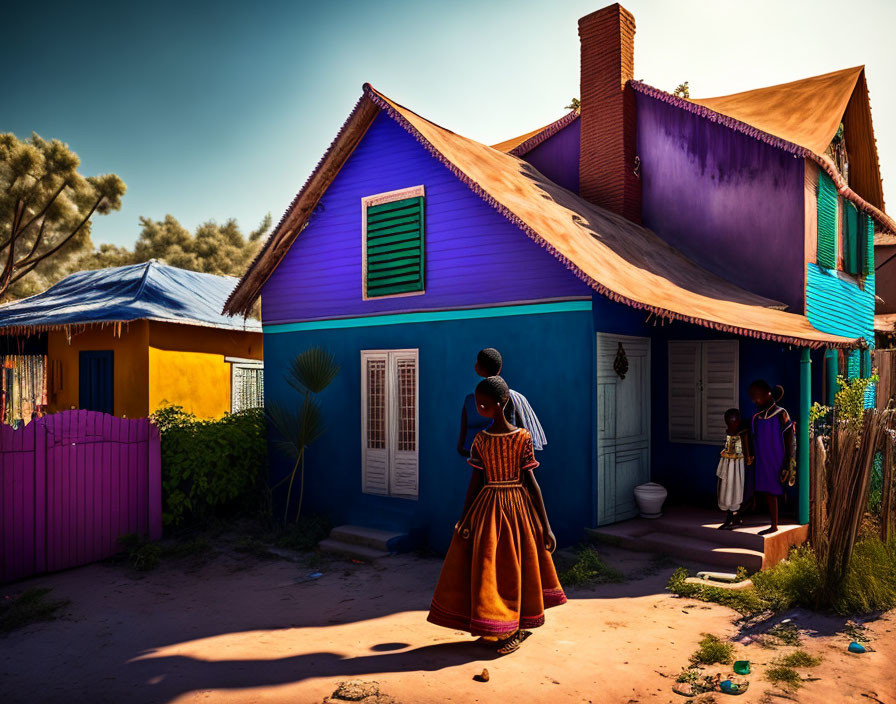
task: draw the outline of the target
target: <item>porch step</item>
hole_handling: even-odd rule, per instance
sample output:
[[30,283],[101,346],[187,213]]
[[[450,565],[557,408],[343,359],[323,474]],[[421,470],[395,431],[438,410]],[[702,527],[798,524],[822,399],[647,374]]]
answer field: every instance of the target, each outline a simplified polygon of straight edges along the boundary
[[326,552],[334,553],[360,560],[372,561],[397,551],[400,545],[406,541],[408,535],[353,525],[342,525],[332,529],[329,537],[319,543],[320,549]]
[[335,554],[354,559],[366,561],[372,561],[390,555],[387,551],[378,550],[360,545],[348,543],[328,538],[321,541],[318,546],[322,551]]
[[332,528],[329,539],[366,547],[380,551],[391,552],[396,551],[400,543],[407,538],[406,534],[392,532],[355,525],[343,525]]
[[768,524],[760,518],[749,517],[745,525],[731,531],[718,531],[722,518],[721,512],[704,509],[671,507],[658,519],[636,518],[614,524],[587,530],[598,540],[634,550],[660,552],[706,564],[730,567],[743,566],[752,571],[773,566],[786,557],[791,546],[799,545],[807,539],[808,527],[795,524],[782,524],[774,534],[758,535]]

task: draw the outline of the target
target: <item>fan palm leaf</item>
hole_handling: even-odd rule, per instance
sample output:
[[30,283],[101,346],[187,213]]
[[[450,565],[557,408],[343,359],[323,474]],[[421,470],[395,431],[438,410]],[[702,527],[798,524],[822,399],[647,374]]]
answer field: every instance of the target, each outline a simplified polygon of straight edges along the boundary
[[315,347],[306,350],[295,357],[292,361],[286,377],[288,383],[301,393],[321,393],[333,380],[337,376],[340,369],[333,356],[326,349]]

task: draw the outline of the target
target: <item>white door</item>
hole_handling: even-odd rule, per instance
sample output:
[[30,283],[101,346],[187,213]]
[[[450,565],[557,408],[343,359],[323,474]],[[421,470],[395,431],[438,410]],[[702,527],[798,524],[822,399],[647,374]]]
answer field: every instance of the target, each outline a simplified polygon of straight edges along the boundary
[[361,352],[362,490],[365,493],[418,498],[418,426],[419,422],[418,361],[418,350],[373,350]]
[[637,511],[633,493],[634,486],[650,481],[650,338],[597,333],[597,383],[598,505],[597,509],[598,526],[634,517]]

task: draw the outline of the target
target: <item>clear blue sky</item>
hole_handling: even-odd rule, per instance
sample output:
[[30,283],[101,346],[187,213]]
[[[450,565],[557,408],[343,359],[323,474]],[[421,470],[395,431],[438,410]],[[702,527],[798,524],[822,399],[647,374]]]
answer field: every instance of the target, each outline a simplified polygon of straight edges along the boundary
[[[0,129],[25,137],[32,131],[67,142],[81,157],[85,175],[115,171],[129,185],[122,211],[94,220],[94,241],[131,244],[138,234],[138,216],[160,218],[169,212],[191,229],[204,220],[235,218],[248,231],[269,211],[278,219],[323,153],[359,96],[365,81],[426,117],[466,136],[491,144],[559,118],[570,98],[578,94],[577,18],[608,3],[603,0],[489,0],[342,2],[197,2],[88,2],[6,4],[0,53],[7,77],[0,103]],[[636,77],[668,91],[688,79],[693,97],[707,97],[778,83],[865,63],[886,190],[893,211],[896,195],[886,176],[896,173],[896,2],[881,0],[828,1],[629,0],[623,4],[637,16]]]

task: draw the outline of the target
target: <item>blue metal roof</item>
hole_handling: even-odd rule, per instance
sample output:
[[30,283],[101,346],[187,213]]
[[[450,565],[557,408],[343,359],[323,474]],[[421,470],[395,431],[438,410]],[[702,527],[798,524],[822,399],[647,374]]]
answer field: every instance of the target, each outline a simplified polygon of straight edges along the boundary
[[222,311],[226,300],[238,282],[238,278],[195,272],[173,267],[152,260],[141,264],[74,273],[41,293],[0,307],[0,332],[25,332],[22,328],[42,330],[71,326],[135,321],[141,319],[247,331],[261,332],[261,324],[258,320],[223,315]]

